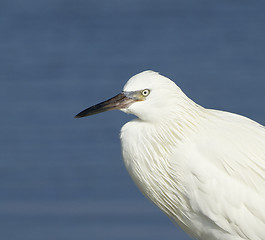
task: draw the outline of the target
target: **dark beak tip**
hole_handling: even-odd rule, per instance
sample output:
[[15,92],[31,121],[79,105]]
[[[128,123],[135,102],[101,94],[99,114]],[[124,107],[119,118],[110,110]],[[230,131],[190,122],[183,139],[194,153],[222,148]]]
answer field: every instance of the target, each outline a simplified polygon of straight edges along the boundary
[[77,119],[84,117],[84,115],[80,113],[76,115],[73,117]]

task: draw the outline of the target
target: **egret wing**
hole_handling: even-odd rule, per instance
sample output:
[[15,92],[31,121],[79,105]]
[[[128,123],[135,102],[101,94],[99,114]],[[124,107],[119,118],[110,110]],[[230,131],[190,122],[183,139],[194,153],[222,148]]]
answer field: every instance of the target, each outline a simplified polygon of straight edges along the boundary
[[264,127],[251,120],[241,116],[234,114],[217,111],[212,111],[212,116],[199,132],[197,140],[193,146],[189,149],[186,168],[186,173],[187,195],[190,200],[191,207],[194,211],[194,221],[203,222],[208,224],[208,229],[214,229],[213,232],[222,234],[226,232],[235,236],[240,236],[244,239],[258,240],[265,239],[265,131]]

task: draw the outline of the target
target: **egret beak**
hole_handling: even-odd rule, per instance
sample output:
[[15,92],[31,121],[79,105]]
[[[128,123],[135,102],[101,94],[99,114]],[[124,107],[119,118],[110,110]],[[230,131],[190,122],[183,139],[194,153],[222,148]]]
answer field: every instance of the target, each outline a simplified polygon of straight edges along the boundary
[[103,112],[116,109],[122,109],[126,108],[134,102],[139,100],[135,97],[135,96],[134,92],[121,92],[121,93],[105,101],[90,107],[82,111],[75,116],[75,118],[79,118],[88,116]]

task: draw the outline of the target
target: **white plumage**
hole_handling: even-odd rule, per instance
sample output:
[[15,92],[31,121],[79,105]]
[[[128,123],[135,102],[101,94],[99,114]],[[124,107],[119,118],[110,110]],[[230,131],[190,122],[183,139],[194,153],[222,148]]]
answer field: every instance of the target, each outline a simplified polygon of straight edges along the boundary
[[[239,115],[221,111],[206,109],[196,104],[186,96],[174,82],[152,71],[146,71],[132,77],[125,86],[123,92],[131,101],[117,107],[117,102],[114,108],[135,115],[139,118],[125,124],[121,130],[121,136],[122,152],[125,165],[132,178],[143,194],[153,202],[187,233],[194,238],[201,240],[265,240],[265,128],[252,120]],[[144,89],[148,90],[148,96],[140,96]],[[87,114],[92,108],[88,108],[86,116],[96,113]]]

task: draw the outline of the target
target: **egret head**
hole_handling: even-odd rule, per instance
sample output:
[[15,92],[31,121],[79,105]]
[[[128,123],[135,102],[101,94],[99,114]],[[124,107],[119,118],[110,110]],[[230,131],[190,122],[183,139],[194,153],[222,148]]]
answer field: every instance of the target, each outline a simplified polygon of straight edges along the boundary
[[124,112],[136,115],[140,120],[156,122],[173,113],[177,109],[178,105],[180,105],[188,99],[185,95],[175,83],[169,79],[155,72],[151,71],[145,71],[136,75],[129,79],[127,83],[126,83],[122,92],[114,97],[108,100],[86,109],[75,116],[78,118],[95,114],[106,111],[115,109],[119,109]]

